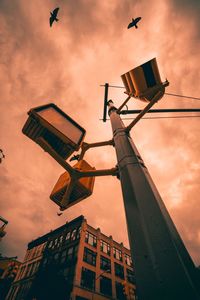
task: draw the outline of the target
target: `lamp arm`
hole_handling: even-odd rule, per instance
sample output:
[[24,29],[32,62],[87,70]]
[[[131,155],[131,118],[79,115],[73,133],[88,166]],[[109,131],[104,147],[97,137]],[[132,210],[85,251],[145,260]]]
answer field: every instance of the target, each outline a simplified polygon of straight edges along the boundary
[[74,168],[69,165],[63,158],[59,156],[53,148],[41,137],[39,137],[36,141],[44,150],[45,148],[45,151],[49,153],[60,165],[70,174],[70,177],[74,172]]
[[[80,171],[72,167],[54,151],[52,147],[42,138],[41,137],[37,139],[37,143],[41,146],[49,153],[50,153],[53,158],[69,173],[71,178],[72,178],[72,183],[80,178],[86,177],[105,176],[107,175],[118,176],[118,169],[117,167],[109,169],[98,170]],[[113,144],[113,140],[109,140],[109,141],[95,143],[89,144],[84,143],[85,145],[85,149],[88,150],[89,148],[102,146],[107,145],[111,145]],[[79,160],[81,159],[83,158],[79,158]],[[66,195],[65,198],[67,197]]]
[[160,96],[163,93],[160,91],[158,91],[153,98],[146,106],[137,116],[126,128],[125,131],[128,133],[132,128],[149,110],[158,100]]
[[81,153],[79,159],[80,160],[82,160],[85,154],[85,152],[91,148],[99,147],[104,146],[110,145],[114,146],[114,142],[112,138],[111,140],[100,142],[93,143],[89,143],[83,142],[81,148]]
[[77,172],[75,176],[77,176],[79,178],[89,177],[104,176],[110,175],[114,176],[118,176],[118,167],[113,167],[115,168],[108,169],[94,170],[84,171],[80,171],[76,170]]
[[119,114],[122,109],[133,95],[134,94],[130,94],[125,100],[122,104],[117,110],[117,114],[118,112]]

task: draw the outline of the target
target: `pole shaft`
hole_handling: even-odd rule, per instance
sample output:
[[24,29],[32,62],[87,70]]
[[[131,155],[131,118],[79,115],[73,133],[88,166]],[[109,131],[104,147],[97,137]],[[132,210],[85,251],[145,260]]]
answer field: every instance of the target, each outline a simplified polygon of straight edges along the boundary
[[195,273],[196,269],[170,217],[158,192],[132,140],[127,132],[125,127],[116,109],[110,101],[109,103],[109,112],[113,133],[123,197],[130,245],[136,276],[136,284],[139,300],[177,300],[200,299],[196,290]]

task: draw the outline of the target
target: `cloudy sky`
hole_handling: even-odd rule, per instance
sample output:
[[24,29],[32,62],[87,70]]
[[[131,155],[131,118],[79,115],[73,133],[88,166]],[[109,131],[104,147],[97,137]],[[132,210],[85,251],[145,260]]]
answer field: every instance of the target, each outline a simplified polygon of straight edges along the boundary
[[[1,86],[0,125],[0,145],[6,157],[0,165],[0,214],[9,221],[6,237],[1,241],[1,254],[9,256],[17,256],[22,260],[26,249],[27,243],[72,219],[82,214],[87,218],[89,224],[95,227],[100,227],[103,232],[128,246],[128,242],[120,182],[111,176],[96,179],[93,195],[75,206],[65,211],[61,217],[57,216],[58,207],[48,198],[63,169],[53,159],[31,140],[22,134],[21,130],[27,118],[27,111],[31,108],[51,102],[56,104],[87,130],[85,142],[93,142],[107,140],[112,137],[110,122],[102,123],[104,88],[99,86],[107,81],[111,84],[122,85],[120,75],[156,56],[163,82],[167,78],[170,84],[165,92],[200,97],[199,79],[200,81],[199,63],[200,29],[199,22],[200,2],[196,0],[164,0],[160,1],[130,0],[59,0],[55,1],[45,0],[0,0],[0,82]],[[200,170],[199,150],[200,146],[200,120],[196,118],[175,119],[145,119],[135,126],[131,134],[172,217],[195,264],[200,264],[199,250],[200,246],[200,207],[199,202],[200,184],[199,180]],[[108,168],[116,166],[115,150],[110,146],[88,151],[86,158],[89,163],[97,168]],[[169,96],[165,95],[155,108],[199,108],[200,101]],[[109,89],[109,96],[118,106],[126,98],[122,89]],[[49,12],[57,6],[60,7],[59,22],[49,28]],[[132,17],[142,16],[139,28],[126,30]],[[130,100],[129,109],[140,108],[145,104]]]

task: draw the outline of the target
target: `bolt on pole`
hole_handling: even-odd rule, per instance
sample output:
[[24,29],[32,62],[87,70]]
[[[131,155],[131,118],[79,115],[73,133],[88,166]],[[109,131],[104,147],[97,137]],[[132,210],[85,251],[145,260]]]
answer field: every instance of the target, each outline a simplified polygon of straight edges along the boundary
[[123,123],[116,108],[111,100],[108,103],[110,120],[112,126],[114,143],[117,157],[120,178],[125,209],[126,219],[130,245],[136,277],[136,283],[139,300],[177,300],[200,299],[199,293],[197,290],[196,273],[196,269],[193,262],[182,241],[158,192],[142,159]]

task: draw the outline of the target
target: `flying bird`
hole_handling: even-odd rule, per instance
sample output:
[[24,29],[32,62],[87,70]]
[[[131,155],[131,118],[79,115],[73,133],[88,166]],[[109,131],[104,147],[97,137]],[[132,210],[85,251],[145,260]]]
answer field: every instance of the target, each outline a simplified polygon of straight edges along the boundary
[[49,20],[50,24],[50,28],[55,20],[57,23],[59,19],[57,17],[58,12],[59,8],[59,7],[55,8],[52,13],[51,11],[50,13],[51,15]]
[[129,24],[127,28],[129,29],[135,26],[136,30],[138,28],[137,24],[141,19],[141,17],[138,17],[135,19],[132,18],[132,22],[130,23]]
[[3,158],[5,158],[5,156],[2,149],[0,149],[0,163],[1,163]]
[[71,157],[69,161],[78,160],[80,156],[79,154],[77,155],[73,155],[75,156]]
[[60,216],[64,213],[61,213],[57,212],[57,215]]

